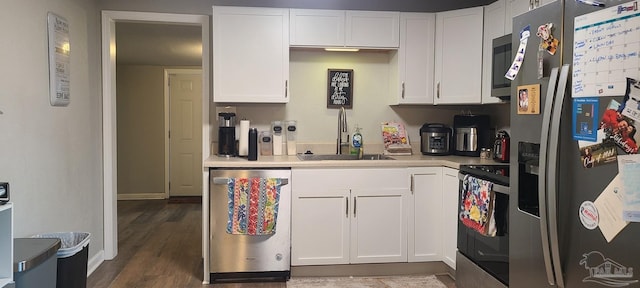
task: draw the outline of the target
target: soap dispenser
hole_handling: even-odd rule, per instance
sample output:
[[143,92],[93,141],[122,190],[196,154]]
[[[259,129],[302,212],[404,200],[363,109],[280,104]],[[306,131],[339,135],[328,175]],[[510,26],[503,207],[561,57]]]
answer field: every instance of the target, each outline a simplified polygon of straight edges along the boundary
[[356,124],[355,131],[351,138],[352,138],[350,150],[350,154],[355,155],[359,155],[360,158],[363,153],[363,149],[362,144],[363,146],[363,141],[361,132],[361,128],[359,128]]

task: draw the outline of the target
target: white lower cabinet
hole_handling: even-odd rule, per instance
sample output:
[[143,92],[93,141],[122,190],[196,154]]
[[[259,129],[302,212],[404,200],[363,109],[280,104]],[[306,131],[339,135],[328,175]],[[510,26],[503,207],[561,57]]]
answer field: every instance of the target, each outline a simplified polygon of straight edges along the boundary
[[422,167],[420,168],[409,168],[411,180],[411,192],[409,209],[408,230],[408,262],[437,261],[441,261],[442,241],[442,206],[442,167]]
[[458,170],[445,167],[418,167],[414,168],[362,169],[292,169],[292,225],[291,260],[292,266],[317,265],[330,265],[364,263],[421,262],[442,261],[454,269],[457,242],[458,196]]
[[292,266],[361,263],[407,262],[407,213],[409,188],[407,170],[403,168],[391,168],[387,169],[292,169]]
[[353,201],[351,224],[351,244],[350,263],[372,263],[407,262],[407,223],[406,219],[408,187],[404,187],[383,187],[359,189],[352,189],[351,194]]
[[458,170],[446,167],[443,167],[442,180],[442,232],[443,238],[442,261],[455,270],[456,266],[457,238],[459,195],[459,189]]
[[349,209],[350,191],[346,189],[336,189],[319,187],[318,183],[303,183],[305,176],[301,175],[294,170],[292,177],[292,265],[317,265],[340,264],[349,264],[350,250],[350,224]]

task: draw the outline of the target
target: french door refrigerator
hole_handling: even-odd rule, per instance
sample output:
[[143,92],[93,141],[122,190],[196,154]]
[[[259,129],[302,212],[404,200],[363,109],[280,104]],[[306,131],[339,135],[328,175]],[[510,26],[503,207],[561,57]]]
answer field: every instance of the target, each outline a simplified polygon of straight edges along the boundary
[[[514,55],[521,50],[520,32],[528,25],[530,30],[523,61],[517,64],[520,70],[511,85],[511,116],[510,187],[518,192],[510,197],[509,287],[640,287],[640,223],[619,224],[621,199],[618,194],[619,180],[618,156],[637,153],[635,149],[628,149],[634,135],[615,136],[609,127],[601,123],[607,110],[617,110],[626,99],[626,77],[640,79],[640,27],[637,1],[590,1],[558,0],[513,18],[513,39]],[[559,42],[554,55],[541,48],[538,27],[552,23],[551,33]],[[585,147],[596,151],[596,158],[591,158]],[[528,92],[528,99],[519,99],[520,92]],[[623,118],[631,124],[633,119]],[[522,107],[523,103],[532,107]],[[574,96],[593,96],[584,98]]]

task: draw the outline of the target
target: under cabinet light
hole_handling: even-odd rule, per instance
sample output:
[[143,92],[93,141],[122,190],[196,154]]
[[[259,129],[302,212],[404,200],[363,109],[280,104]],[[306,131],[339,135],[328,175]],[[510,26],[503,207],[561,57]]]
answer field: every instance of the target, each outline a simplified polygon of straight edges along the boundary
[[325,51],[338,52],[357,52],[361,49],[357,48],[324,48]]

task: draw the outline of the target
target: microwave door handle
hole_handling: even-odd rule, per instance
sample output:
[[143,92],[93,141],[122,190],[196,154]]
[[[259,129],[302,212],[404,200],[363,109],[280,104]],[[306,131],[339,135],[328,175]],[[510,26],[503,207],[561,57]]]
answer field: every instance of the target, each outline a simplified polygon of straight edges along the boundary
[[548,283],[555,286],[555,278],[552,263],[548,231],[547,199],[546,195],[547,191],[547,173],[546,169],[547,159],[548,143],[550,135],[551,114],[553,106],[553,99],[558,77],[558,67],[552,69],[545,99],[545,103],[543,113],[539,161],[538,188],[540,224],[542,249]]
[[549,237],[552,260],[554,268],[556,282],[559,288],[564,288],[564,284],[559,251],[557,205],[558,170],[559,144],[560,119],[563,111],[563,106],[570,67],[569,63],[561,67],[559,80],[553,107],[553,113],[550,128],[550,135],[556,135],[556,137],[550,137],[548,141],[548,148],[547,184],[548,217]]

